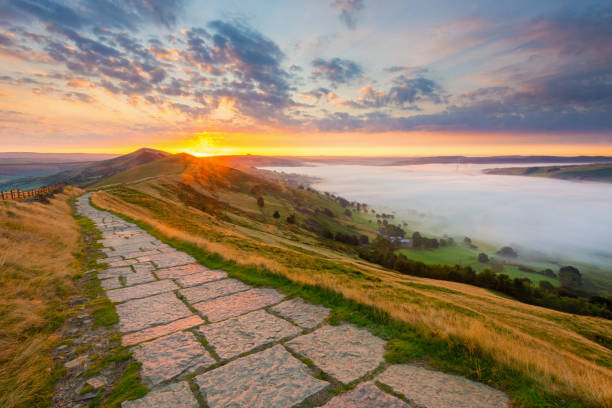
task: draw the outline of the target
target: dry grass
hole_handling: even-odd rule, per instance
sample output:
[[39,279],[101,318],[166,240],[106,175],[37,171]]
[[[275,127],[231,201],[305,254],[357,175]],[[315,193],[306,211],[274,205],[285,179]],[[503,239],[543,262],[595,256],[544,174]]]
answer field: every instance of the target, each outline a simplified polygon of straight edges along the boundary
[[0,407],[37,407],[49,392],[50,378],[52,368],[51,349],[57,340],[52,333],[60,322],[65,306],[64,300],[72,288],[72,278],[77,270],[72,251],[77,247],[78,229],[71,215],[71,210],[67,202],[69,195],[79,193],[72,188],[54,197],[50,204],[9,202],[0,202],[0,328]]
[[[597,318],[571,315],[525,304],[496,295],[486,290],[458,283],[399,275],[328,250],[313,246],[302,252],[299,248],[309,248],[303,239],[299,246],[283,247],[281,239],[272,244],[253,237],[257,231],[248,234],[239,232],[241,228],[220,221],[200,212],[169,201],[162,204],[169,209],[163,215],[123,200],[105,192],[96,192],[93,197],[95,204],[147,223],[169,238],[174,238],[196,245],[209,252],[218,254],[239,264],[261,266],[297,282],[326,287],[358,302],[381,309],[394,318],[413,325],[426,335],[461,343],[471,350],[482,352],[501,365],[516,369],[539,383],[549,392],[578,398],[594,406],[612,407],[612,354],[610,350],[586,337],[582,333],[594,333],[608,338],[612,332],[612,322]],[[154,195],[150,187],[142,186],[142,190]],[[363,279],[364,274],[374,279]]]

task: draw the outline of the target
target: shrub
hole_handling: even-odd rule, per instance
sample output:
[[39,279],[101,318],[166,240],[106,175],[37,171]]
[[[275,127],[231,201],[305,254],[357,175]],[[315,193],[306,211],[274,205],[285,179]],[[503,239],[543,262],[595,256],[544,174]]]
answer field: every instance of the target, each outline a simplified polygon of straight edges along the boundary
[[481,263],[486,263],[490,260],[489,259],[488,255],[484,253],[480,253],[478,256],[478,261]]
[[274,218],[276,219],[280,218],[280,213],[277,211],[275,211],[273,215]]

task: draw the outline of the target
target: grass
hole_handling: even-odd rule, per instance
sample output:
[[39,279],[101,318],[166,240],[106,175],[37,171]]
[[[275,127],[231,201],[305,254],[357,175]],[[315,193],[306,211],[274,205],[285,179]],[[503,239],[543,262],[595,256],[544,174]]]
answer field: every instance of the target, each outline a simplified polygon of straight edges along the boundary
[[19,407],[40,407],[49,405],[54,383],[61,374],[61,370],[55,370],[51,353],[60,340],[54,333],[60,327],[70,310],[67,300],[74,287],[74,280],[80,274],[80,263],[74,253],[78,245],[79,230],[71,215],[71,208],[66,201],[80,191],[75,189],[66,189],[64,193],[58,194],[47,204],[32,202],[0,202],[0,328],[0,406],[8,408]]
[[506,390],[511,396],[515,405],[524,407],[557,406],[612,407],[612,373],[606,361],[612,361],[611,351],[602,345],[612,332],[612,324],[602,319],[570,315],[520,303],[468,285],[399,275],[317,244],[310,234],[299,227],[278,229],[255,218],[248,218],[242,226],[225,219],[211,216],[160,194],[158,181],[148,180],[125,188],[96,192],[91,201],[100,208],[113,211],[136,222],[157,237],[191,254],[208,267],[226,269],[233,276],[254,285],[272,286],[334,308],[334,319],[342,319],[368,327],[391,342],[387,358],[396,362],[425,357],[437,368],[460,373]]
[[[403,249],[396,251],[407,256],[408,258],[428,264],[458,265],[469,266],[479,272],[487,268],[491,268],[490,264],[478,262],[478,254],[484,251],[469,248],[460,244],[441,247],[434,249]],[[555,286],[559,285],[558,280],[541,274],[522,271],[516,266],[512,265],[504,265],[504,273],[511,278],[517,277],[530,279],[533,283],[537,285],[539,281],[544,280],[548,281]],[[488,253],[491,258],[496,255]],[[524,265],[531,266],[527,261]]]

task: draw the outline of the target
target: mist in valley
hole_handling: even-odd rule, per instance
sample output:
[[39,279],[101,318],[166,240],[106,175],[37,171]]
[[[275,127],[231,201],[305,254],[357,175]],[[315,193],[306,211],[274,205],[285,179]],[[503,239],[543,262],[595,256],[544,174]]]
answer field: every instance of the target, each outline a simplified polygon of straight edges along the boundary
[[319,177],[322,181],[312,186],[318,190],[332,192],[348,199],[367,203],[382,210],[395,212],[398,217],[409,222],[408,229],[440,235],[466,236],[500,246],[511,245],[524,255],[542,253],[560,262],[578,262],[612,269],[612,184],[589,182],[577,182],[533,177],[490,175],[482,173],[482,169],[502,166],[430,164],[422,165],[389,167],[348,165],[277,168],[266,169]]

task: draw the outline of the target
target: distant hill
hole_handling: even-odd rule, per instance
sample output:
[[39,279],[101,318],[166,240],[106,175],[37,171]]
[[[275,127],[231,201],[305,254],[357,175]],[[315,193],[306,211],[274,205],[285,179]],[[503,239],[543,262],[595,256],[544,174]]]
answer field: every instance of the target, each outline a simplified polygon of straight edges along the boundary
[[532,163],[612,163],[612,157],[608,156],[573,156],[569,157],[563,156],[496,156],[478,157],[456,156],[435,156],[431,157],[417,157],[398,160],[391,163],[391,165],[432,164],[436,163],[443,164],[466,163],[476,164],[511,163],[523,164]]
[[93,153],[51,153],[29,152],[0,152],[0,159],[8,159],[26,162],[52,162],[56,163],[63,162],[90,162],[102,160],[107,160],[119,156],[119,154]]
[[25,189],[62,182],[81,187],[86,187],[95,183],[98,181],[137,166],[162,159],[172,155],[170,153],[148,148],[143,148],[134,152],[107,160],[103,160],[89,163],[87,165],[67,170],[54,174],[44,176],[28,177],[11,181],[0,185],[0,189],[18,188]]
[[612,183],[612,163],[608,164],[593,164],[577,165],[555,166],[512,167],[510,168],[497,168],[484,170],[486,174],[507,175],[516,175],[536,177],[543,177],[567,180],[604,182]]

